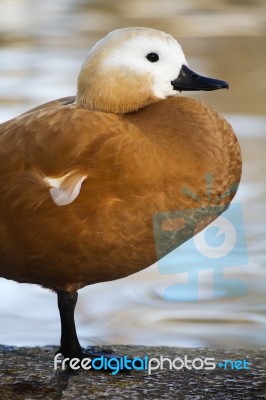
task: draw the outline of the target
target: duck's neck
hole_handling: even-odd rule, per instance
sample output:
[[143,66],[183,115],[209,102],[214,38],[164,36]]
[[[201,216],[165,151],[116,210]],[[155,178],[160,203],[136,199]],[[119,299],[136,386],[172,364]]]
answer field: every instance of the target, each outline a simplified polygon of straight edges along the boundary
[[91,66],[85,66],[81,70],[78,80],[77,104],[85,108],[92,110],[119,114],[123,114],[136,111],[160,100],[154,96],[150,88],[152,86],[149,77],[143,75],[136,79],[133,74],[127,71],[110,70],[103,72],[100,74],[95,72]]

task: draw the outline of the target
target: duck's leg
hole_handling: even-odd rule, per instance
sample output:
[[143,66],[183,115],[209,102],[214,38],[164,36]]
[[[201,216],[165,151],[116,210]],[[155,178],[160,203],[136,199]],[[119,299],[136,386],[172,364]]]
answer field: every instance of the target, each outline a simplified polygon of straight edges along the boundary
[[82,350],[77,336],[74,317],[74,312],[78,297],[78,293],[76,292],[57,291],[58,301],[58,305],[61,321],[61,344],[60,348],[57,353],[63,354],[65,358],[69,357],[70,358],[81,358],[82,354]]
[[[94,358],[104,357],[108,359],[116,358],[120,358],[123,356],[114,354],[111,350],[95,350],[92,348],[87,349],[86,351],[82,351],[77,335],[76,330],[74,316],[75,307],[77,302],[78,297],[78,293],[76,292],[57,291],[58,301],[58,306],[60,314],[61,322],[61,345],[59,349],[56,354],[62,353],[64,357],[69,359],[76,358],[80,359],[87,358],[96,359]],[[99,370],[102,368],[97,368],[97,365],[102,365],[98,361],[95,365],[95,369]],[[106,368],[109,370],[111,368]]]

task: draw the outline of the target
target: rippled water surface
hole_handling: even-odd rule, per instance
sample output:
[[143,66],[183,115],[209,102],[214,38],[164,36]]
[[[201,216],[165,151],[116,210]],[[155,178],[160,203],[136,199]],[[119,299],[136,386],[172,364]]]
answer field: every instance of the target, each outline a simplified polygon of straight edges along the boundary
[[[177,268],[168,274],[161,274],[160,265],[154,265],[138,274],[122,280],[95,285],[81,290],[76,314],[79,336],[83,344],[105,343],[190,346],[230,346],[239,347],[262,346],[266,344],[266,242],[265,238],[266,224],[266,170],[265,43],[266,9],[264,1],[232,0],[195,0],[181,1],[139,0],[131,1],[45,0],[2,0],[0,4],[0,121],[4,121],[34,106],[52,99],[75,93],[77,74],[89,47],[108,31],[125,26],[146,26],[166,31],[179,38],[191,67],[200,73],[227,80],[230,84],[230,90],[196,94],[198,98],[211,105],[225,115],[236,131],[243,153],[243,180],[234,202],[244,213],[240,222],[243,235],[242,253],[246,251],[247,259],[240,255],[234,265],[224,266],[221,279],[216,282],[215,271],[211,269],[201,270],[198,275],[199,298],[193,298],[195,291],[195,283],[189,284],[189,263],[181,274]],[[55,294],[36,286],[18,284],[0,278],[0,343],[18,345],[55,344],[59,342],[59,320]],[[168,298],[166,289],[174,285],[185,285],[187,299]],[[190,261],[195,264],[198,256],[196,251]],[[236,290],[240,286],[245,289],[246,293]],[[178,251],[187,251],[184,247]]]

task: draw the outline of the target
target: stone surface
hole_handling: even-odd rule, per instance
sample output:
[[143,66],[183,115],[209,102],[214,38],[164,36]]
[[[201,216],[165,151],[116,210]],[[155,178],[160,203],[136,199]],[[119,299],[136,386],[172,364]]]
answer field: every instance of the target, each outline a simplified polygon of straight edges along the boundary
[[[226,360],[245,360],[251,363],[248,369],[231,369],[231,363],[227,363],[227,370],[222,367],[217,367],[212,370],[191,370],[184,368],[180,370],[169,370],[167,361],[163,370],[155,370],[149,375],[147,370],[141,371],[121,372],[115,375],[110,372],[103,372],[87,370],[74,371],[70,370],[54,370],[54,355],[56,348],[51,346],[30,348],[22,347],[0,346],[0,400],[22,400],[41,399],[50,400],[61,399],[65,400],[76,399],[113,399],[117,400],[130,399],[148,399],[157,400],[161,399],[202,400],[208,399],[215,400],[232,400],[243,399],[247,400],[266,399],[266,349],[250,350],[196,349],[161,347],[127,346],[115,346],[111,349],[118,353],[132,357],[157,357],[161,356],[168,357],[173,360],[177,357],[184,359],[186,354],[189,359],[210,357],[215,358],[216,364]],[[180,365],[179,360],[176,365]],[[198,360],[197,365],[201,364]]]

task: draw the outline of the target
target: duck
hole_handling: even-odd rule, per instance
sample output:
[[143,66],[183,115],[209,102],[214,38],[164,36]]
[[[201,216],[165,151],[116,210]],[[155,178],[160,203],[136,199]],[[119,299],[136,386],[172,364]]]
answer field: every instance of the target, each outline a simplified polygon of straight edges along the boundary
[[[202,230],[228,207],[236,192],[240,181],[242,164],[239,143],[231,126],[216,110],[198,100],[183,96],[184,91],[209,91],[229,88],[227,81],[202,76],[190,69],[180,44],[169,34],[151,28],[134,27],[115,30],[100,40],[91,48],[78,76],[76,95],[55,100],[36,107],[0,125],[0,277],[23,283],[38,284],[57,293],[61,327],[60,353],[65,357],[81,359],[85,354],[78,340],[74,315],[79,290],[85,286],[126,277],[150,266]],[[174,210],[185,210],[187,214],[183,225],[168,216]],[[211,192],[205,189],[207,179],[211,179]],[[156,244],[155,233],[163,243]]]

